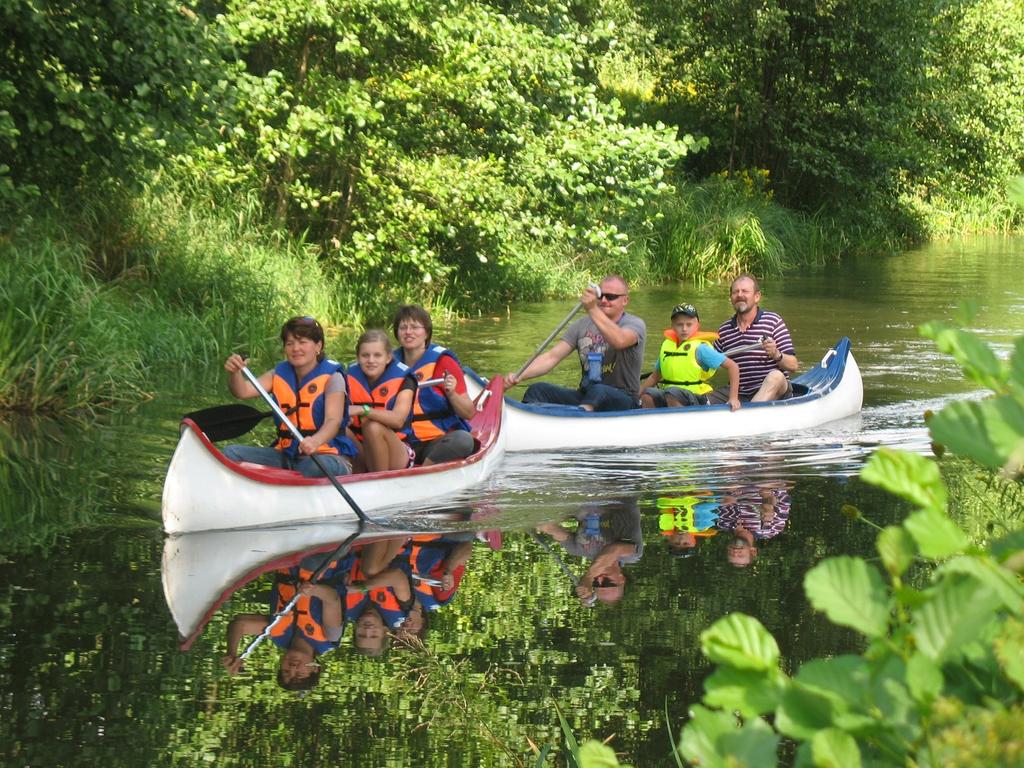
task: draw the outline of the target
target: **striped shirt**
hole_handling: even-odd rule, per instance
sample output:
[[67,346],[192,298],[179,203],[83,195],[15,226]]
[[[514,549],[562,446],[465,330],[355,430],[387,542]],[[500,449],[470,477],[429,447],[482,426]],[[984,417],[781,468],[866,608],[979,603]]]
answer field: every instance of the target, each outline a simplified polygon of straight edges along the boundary
[[[719,327],[719,337],[714,343],[714,348],[724,353],[732,348],[748,345],[758,341],[764,336],[773,337],[780,353],[795,355],[795,351],[788,328],[780,315],[759,308],[754,321],[745,332],[740,331],[735,315]],[[756,393],[764,380],[770,372],[777,369],[777,365],[760,347],[749,351],[740,353],[732,357],[739,367],[740,373],[739,391],[740,395],[750,396]],[[784,372],[785,376],[789,377],[788,372]]]
[[779,535],[786,527],[790,512],[791,500],[789,492],[780,488],[766,489],[763,493],[759,488],[739,490],[736,503],[719,505],[716,526],[720,531],[732,531],[740,524],[753,535],[756,540],[766,540]]

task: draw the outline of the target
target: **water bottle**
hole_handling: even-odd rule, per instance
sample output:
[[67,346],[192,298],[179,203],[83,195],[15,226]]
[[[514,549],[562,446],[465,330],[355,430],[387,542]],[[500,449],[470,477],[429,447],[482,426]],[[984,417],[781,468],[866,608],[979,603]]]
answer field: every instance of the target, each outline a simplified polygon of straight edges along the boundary
[[593,383],[600,383],[602,380],[602,373],[603,353],[596,348],[587,353],[588,369],[588,380]]

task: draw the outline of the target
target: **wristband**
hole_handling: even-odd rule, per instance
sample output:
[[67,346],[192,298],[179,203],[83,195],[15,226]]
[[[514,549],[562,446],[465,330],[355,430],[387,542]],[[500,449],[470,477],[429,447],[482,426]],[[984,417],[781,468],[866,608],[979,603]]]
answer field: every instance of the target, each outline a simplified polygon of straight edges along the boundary
[[785,354],[780,352],[779,357],[775,358],[774,363],[777,364],[781,362]]
[[363,415],[369,414],[371,410],[370,406],[365,404],[362,407],[362,411]]

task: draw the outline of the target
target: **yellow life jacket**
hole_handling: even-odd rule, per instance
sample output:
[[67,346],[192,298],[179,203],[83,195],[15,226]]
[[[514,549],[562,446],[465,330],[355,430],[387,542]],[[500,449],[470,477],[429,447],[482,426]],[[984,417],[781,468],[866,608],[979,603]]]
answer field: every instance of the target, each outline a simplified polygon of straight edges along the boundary
[[670,386],[681,387],[699,395],[711,392],[713,388],[706,382],[713,377],[715,370],[704,370],[698,363],[696,357],[698,347],[702,344],[709,344],[706,340],[694,337],[680,342],[674,331],[667,329],[659,354],[659,369],[661,376],[659,387],[665,388]]

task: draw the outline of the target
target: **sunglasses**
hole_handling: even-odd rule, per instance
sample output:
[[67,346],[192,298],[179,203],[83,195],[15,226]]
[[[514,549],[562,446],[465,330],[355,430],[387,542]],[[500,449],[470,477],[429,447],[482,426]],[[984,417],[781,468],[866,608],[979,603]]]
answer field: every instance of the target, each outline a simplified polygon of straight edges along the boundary
[[618,299],[628,295],[628,294],[603,293],[600,298],[612,302]]
[[606,576],[602,576],[593,578],[592,585],[594,588],[609,587],[615,587],[619,586],[618,583]]

